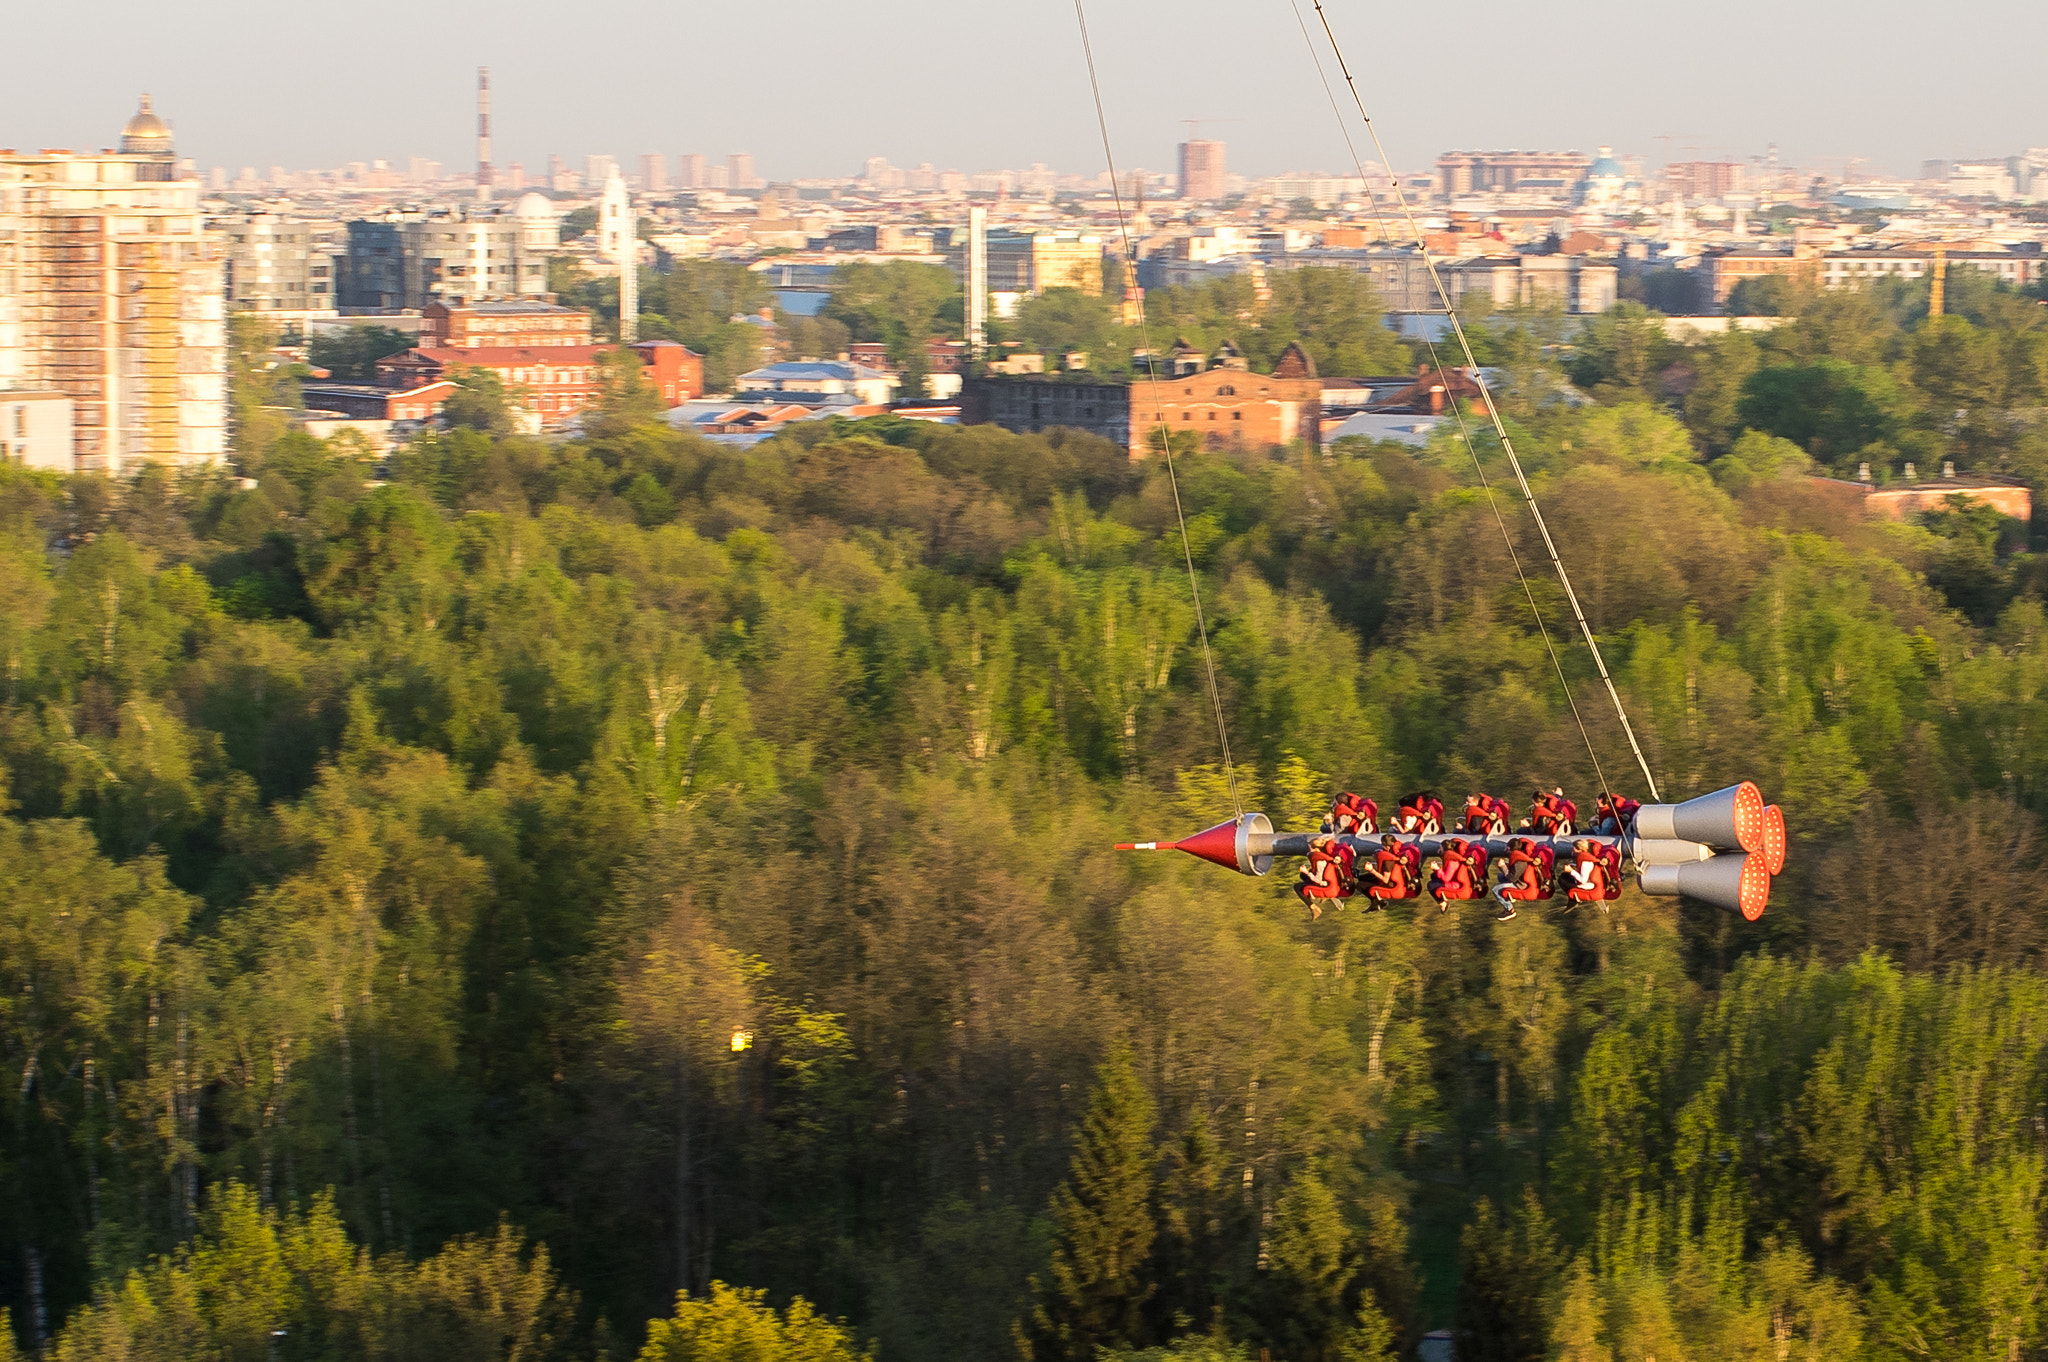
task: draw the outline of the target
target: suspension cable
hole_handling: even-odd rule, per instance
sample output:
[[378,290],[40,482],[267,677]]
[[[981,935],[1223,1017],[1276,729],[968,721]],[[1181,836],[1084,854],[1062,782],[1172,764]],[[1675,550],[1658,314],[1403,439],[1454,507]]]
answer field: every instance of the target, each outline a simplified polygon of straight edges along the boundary
[[[1589,756],[1601,792],[1608,790],[1604,771],[1564,670],[1549,630],[1485,469],[1461,405],[1453,398],[1448,406],[1458,429],[1458,437],[1471,459],[1476,477],[1486,499],[1574,721]],[[1368,204],[1384,240],[1392,240],[1392,233],[1365,172],[1363,162],[1341,110],[1297,0],[1289,2],[1353,164],[1366,191]],[[1434,339],[1425,328],[1421,338],[1429,354],[1431,367],[1441,379],[1444,365]]]
[[[1488,385],[1476,381],[1483,405],[1541,537],[1544,546],[1645,780],[1653,802],[1661,802],[1656,782],[1566,570]],[[1465,361],[1476,377],[1478,367],[1470,342],[1412,209],[1396,175],[1333,30],[1322,0],[1312,0],[1330,48],[1383,168],[1387,170],[1392,196],[1420,250],[1420,255],[1435,292],[1442,304]]]
[[[1152,347],[1142,291],[1138,297],[1138,328],[1147,356],[1147,366],[1154,409],[1159,419],[1159,430],[1195,613],[1210,702],[1217,730],[1226,785],[1236,815],[1241,817],[1244,811],[1235,776],[1225,714],[1207,632],[1206,621],[1174,464],[1171,427],[1164,421],[1157,353]],[[1083,1],[1073,1],[1100,132],[1130,284],[1135,284],[1137,257],[1124,207]],[[1135,428],[1138,416],[1134,408],[1131,419]]]

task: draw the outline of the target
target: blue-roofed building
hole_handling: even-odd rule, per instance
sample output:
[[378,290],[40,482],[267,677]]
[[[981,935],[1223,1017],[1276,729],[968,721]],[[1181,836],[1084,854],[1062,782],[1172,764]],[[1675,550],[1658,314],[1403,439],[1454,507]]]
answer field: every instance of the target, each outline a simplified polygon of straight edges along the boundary
[[735,384],[735,396],[746,402],[772,401],[813,406],[838,405],[847,403],[880,406],[890,403],[900,382],[896,376],[849,361],[789,361],[766,365],[739,376]]

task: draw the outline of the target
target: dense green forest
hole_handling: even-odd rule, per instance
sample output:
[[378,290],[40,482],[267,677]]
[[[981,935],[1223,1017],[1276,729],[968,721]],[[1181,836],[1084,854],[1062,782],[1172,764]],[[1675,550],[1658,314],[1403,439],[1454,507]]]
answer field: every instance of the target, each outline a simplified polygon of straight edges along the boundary
[[[248,417],[234,476],[66,478],[0,468],[0,1025],[1,1350],[73,1358],[1070,1359],[1122,1356],[1369,1362],[1450,1327],[1465,1359],[2019,1358],[2043,1355],[2048,996],[2039,815],[2048,796],[2048,615],[2025,529],[1966,506],[1903,525],[1848,515],[1807,473],[1861,461],[2048,475],[2048,334],[2035,301],[1950,277],[1953,316],[1926,321],[1924,292],[1826,295],[1777,331],[1681,348],[1629,306],[1569,337],[1554,316],[1496,317],[1481,333],[1521,449],[1667,796],[1754,779],[1787,810],[1793,859],[1761,924],[1629,890],[1611,911],[1304,913],[1286,889],[1173,857],[1117,856],[1114,840],[1191,831],[1228,815],[1166,469],[1089,438],[895,422],[817,423],[743,451],[670,431],[624,368],[582,438],[556,443],[465,428],[423,438],[381,464]],[[1366,445],[1195,455],[1178,469],[1246,802],[1301,827],[1339,790],[1597,788],[1465,447],[1449,432],[1424,451]],[[1609,781],[1641,795],[1581,646],[1562,656]],[[1535,582],[1556,638],[1571,638],[1554,585]]]

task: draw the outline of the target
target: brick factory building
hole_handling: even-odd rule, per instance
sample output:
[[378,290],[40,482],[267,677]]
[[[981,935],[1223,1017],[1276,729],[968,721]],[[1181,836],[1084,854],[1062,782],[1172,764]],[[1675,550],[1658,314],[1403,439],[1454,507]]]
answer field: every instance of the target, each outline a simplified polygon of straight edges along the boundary
[[1181,346],[1168,373],[1111,379],[1082,374],[996,376],[970,379],[962,389],[962,424],[995,424],[1014,432],[1028,433],[1063,427],[1099,435],[1123,447],[1134,460],[1154,452],[1162,426],[1209,449],[1272,447],[1303,439],[1315,447],[1320,443],[1321,387],[1313,362],[1298,345],[1289,345],[1271,375],[1254,374],[1229,345],[1198,369]]

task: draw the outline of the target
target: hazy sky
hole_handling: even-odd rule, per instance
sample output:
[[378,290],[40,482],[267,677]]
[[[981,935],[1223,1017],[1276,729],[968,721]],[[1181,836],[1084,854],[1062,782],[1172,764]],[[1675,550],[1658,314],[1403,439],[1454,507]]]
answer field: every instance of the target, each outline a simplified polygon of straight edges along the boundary
[[[376,0],[337,6],[230,0],[15,0],[9,7],[9,75],[0,85],[0,145],[86,149],[109,145],[144,88],[175,127],[179,152],[204,166],[308,167],[425,154],[455,167],[472,162],[474,66],[493,68],[497,162],[542,169],[550,152],[565,155],[752,151],[767,178],[854,174],[868,155],[968,171],[1046,163],[1061,171],[1099,171],[1102,157],[1070,2],[733,0],[564,5],[555,0]],[[1692,6],[1593,0],[1550,6],[1475,0],[1442,8],[1325,0],[1396,165],[1422,168],[1446,148],[1614,147],[1652,159],[1759,155],[1775,140],[1787,164],[1869,157],[1861,173],[1914,173],[1923,157],[2006,155],[2048,141],[2037,11],[2029,0],[1970,0],[1939,6],[1812,0],[1731,0]],[[1344,152],[1288,0],[1091,0],[1089,14],[1119,164],[1169,169],[1185,117],[1216,119],[1203,133],[1229,142],[1231,169],[1252,175],[1343,166]]]

